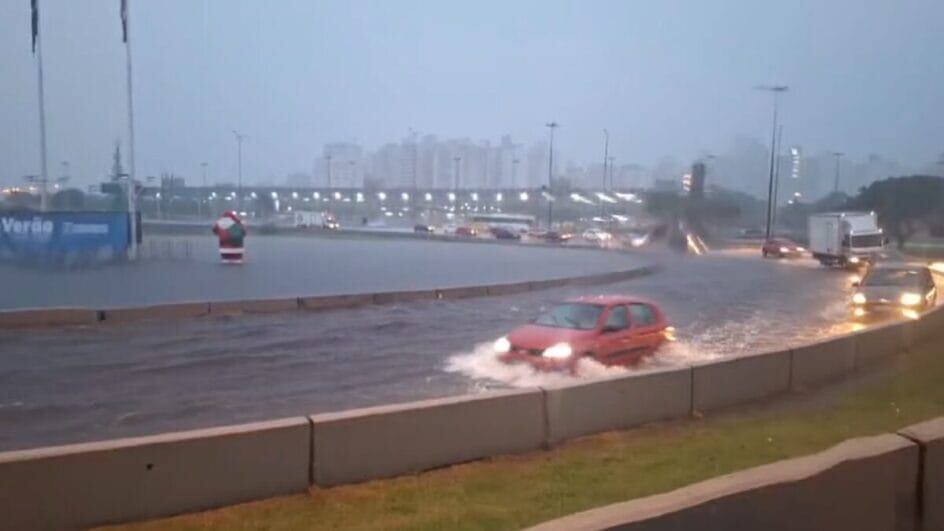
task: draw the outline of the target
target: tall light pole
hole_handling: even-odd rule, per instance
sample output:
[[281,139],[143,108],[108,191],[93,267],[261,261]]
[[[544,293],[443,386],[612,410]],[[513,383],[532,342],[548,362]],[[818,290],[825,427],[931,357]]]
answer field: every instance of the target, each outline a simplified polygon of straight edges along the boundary
[[40,141],[41,173],[38,179],[42,182],[40,207],[42,212],[47,209],[47,196],[46,183],[48,182],[47,161],[46,122],[45,118],[44,83],[42,56],[42,51],[39,12],[39,5],[34,1],[31,5],[32,9],[32,36],[33,52],[37,59],[37,72],[38,104],[40,132]]
[[233,129],[233,133],[237,142],[237,176],[238,180],[237,185],[237,192],[238,198],[237,205],[240,212],[242,211],[242,203],[243,199],[242,186],[242,158],[241,154],[242,150],[242,143],[245,136]]
[[775,234],[776,230],[777,210],[779,190],[779,180],[782,155],[783,125],[779,125],[776,145],[776,162],[774,176],[774,182],[773,205],[771,224],[772,230]]
[[[607,182],[608,152],[609,133],[607,129],[603,129],[604,137],[604,152],[603,165],[602,188],[601,192],[605,194],[607,190]],[[606,202],[602,200],[600,201],[601,213],[601,217],[605,215]]]
[[460,184],[460,168],[461,156],[454,156],[454,191],[458,192]]
[[131,243],[129,249],[129,257],[133,260],[137,258],[137,229],[136,198],[137,192],[135,186],[136,169],[135,160],[135,139],[133,94],[132,79],[132,65],[131,46],[129,32],[129,7],[127,1],[121,1],[121,17],[123,38],[126,54],[126,84],[128,108],[129,156],[128,191],[128,204],[131,232]]
[[608,161],[609,157],[608,154],[608,150],[609,134],[607,129],[603,129],[604,137],[604,147],[603,170],[603,174],[602,191],[606,193],[607,187],[607,175]]
[[841,159],[845,154],[841,152],[832,152],[831,154],[835,160],[835,167],[834,188],[833,193],[835,194],[839,192],[840,172]]
[[615,189],[614,175],[615,163],[615,157],[610,155],[609,160],[609,187],[611,190]]
[[769,240],[771,236],[772,208],[774,175],[774,165],[776,153],[776,141],[779,100],[780,94],[788,91],[789,87],[785,85],[762,85],[753,87],[757,90],[765,91],[773,93],[773,118],[771,138],[771,153],[769,171],[768,194],[767,202],[766,235],[765,239]]
[[551,121],[545,125],[549,130],[549,153],[548,176],[547,194],[548,210],[548,230],[550,230],[552,223],[552,209],[553,201],[551,192],[553,183],[552,179],[553,163],[553,151],[554,131],[559,125],[557,122]]
[[203,215],[203,196],[207,190],[207,170],[208,162],[201,162],[202,172],[202,191],[200,196],[200,200],[198,204],[199,208],[198,214],[202,219]]

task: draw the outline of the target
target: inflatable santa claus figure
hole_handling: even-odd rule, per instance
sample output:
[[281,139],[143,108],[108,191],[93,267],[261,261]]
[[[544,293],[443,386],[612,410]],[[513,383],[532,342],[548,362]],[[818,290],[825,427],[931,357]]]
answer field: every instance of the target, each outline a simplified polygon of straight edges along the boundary
[[222,262],[226,264],[240,264],[243,262],[244,250],[244,239],[246,235],[246,230],[240,218],[233,211],[226,211],[214,224],[212,230],[214,234],[218,237],[220,254]]

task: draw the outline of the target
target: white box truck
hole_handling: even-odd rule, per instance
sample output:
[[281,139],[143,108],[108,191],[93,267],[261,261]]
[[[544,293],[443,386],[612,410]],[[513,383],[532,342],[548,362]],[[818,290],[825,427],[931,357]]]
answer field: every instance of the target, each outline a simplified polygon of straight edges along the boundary
[[874,212],[837,212],[811,215],[809,219],[809,248],[813,256],[823,265],[843,267],[871,261],[883,250],[886,238],[882,230],[878,225]]

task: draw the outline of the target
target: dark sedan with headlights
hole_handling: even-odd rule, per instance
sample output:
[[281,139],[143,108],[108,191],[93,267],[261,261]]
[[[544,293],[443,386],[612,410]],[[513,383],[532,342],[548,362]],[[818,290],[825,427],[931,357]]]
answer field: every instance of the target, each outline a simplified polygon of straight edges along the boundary
[[851,300],[853,317],[860,319],[879,317],[885,315],[903,315],[910,318],[917,318],[923,312],[933,307],[937,299],[937,289],[928,266],[899,263],[881,263],[870,267],[861,280],[853,283],[854,290]]

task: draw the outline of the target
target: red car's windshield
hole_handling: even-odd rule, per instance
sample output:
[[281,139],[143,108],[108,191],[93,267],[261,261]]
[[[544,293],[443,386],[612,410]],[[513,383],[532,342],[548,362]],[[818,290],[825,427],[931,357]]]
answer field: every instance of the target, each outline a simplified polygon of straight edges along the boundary
[[555,306],[549,311],[541,315],[534,320],[533,324],[550,327],[575,329],[582,330],[589,330],[594,329],[605,306],[582,303],[566,303]]

